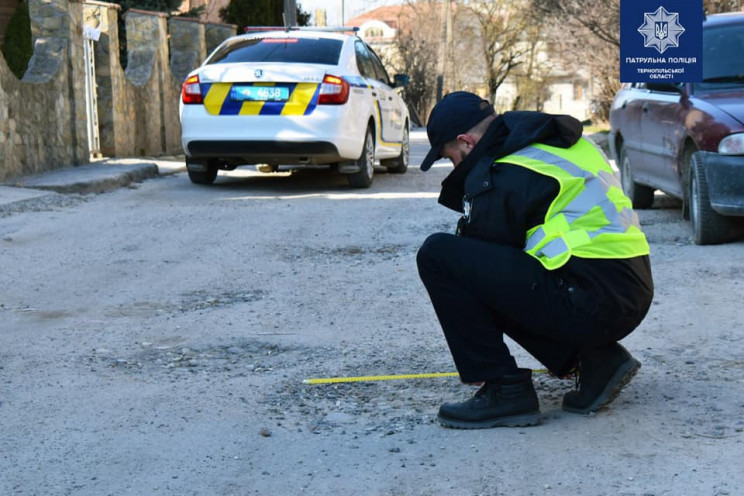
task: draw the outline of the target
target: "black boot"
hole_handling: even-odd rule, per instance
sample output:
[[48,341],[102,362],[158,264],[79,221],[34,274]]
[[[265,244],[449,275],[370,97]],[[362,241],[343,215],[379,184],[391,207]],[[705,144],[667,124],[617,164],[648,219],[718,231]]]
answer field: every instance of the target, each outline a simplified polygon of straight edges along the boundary
[[438,416],[439,421],[446,427],[469,429],[500,427],[515,427],[535,425],[540,422],[540,415],[538,399],[532,383],[530,369],[518,369],[517,373],[505,376],[497,380],[487,381],[470,400],[460,403],[451,403],[443,404],[440,408]]
[[562,408],[566,411],[585,414],[596,411],[612,402],[617,396],[624,386],[628,384],[641,366],[640,362],[631,356],[629,352],[617,342],[612,344],[585,351],[580,354],[579,371],[579,390],[566,393],[563,398]]

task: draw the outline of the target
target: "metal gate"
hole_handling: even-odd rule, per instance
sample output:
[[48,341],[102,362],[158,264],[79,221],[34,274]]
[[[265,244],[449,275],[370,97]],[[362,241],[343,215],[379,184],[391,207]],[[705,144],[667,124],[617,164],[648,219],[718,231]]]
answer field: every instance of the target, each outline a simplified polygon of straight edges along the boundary
[[98,115],[97,94],[97,88],[95,74],[95,42],[100,38],[100,29],[85,26],[83,30],[84,40],[85,78],[85,93],[87,124],[88,145],[91,158],[96,158],[101,157]]

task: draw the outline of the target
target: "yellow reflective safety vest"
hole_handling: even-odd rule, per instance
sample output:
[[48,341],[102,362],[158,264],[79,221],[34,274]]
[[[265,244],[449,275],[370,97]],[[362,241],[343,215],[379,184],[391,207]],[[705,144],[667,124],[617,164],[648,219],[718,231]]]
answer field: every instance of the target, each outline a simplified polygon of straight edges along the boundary
[[550,271],[562,266],[573,256],[584,258],[615,259],[629,258],[649,254],[649,247],[630,199],[624,194],[618,180],[601,152],[590,142],[583,138],[569,148],[561,148],[538,144],[531,145],[507,156],[497,159],[494,163],[508,163],[518,165],[558,180],[559,193],[549,207],[543,224],[533,227],[527,232],[525,252],[536,258]]

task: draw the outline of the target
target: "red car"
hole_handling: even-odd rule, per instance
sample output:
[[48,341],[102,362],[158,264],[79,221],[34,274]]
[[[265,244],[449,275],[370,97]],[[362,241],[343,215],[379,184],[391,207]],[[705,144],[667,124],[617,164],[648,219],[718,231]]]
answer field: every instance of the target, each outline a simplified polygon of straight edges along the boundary
[[683,200],[683,215],[691,221],[693,239],[696,244],[712,244],[727,241],[731,234],[732,216],[744,216],[744,13],[709,15],[703,25],[703,81],[699,83],[626,83],[616,95],[610,113],[609,148],[620,170],[623,188],[637,209],[650,208],[656,189]]

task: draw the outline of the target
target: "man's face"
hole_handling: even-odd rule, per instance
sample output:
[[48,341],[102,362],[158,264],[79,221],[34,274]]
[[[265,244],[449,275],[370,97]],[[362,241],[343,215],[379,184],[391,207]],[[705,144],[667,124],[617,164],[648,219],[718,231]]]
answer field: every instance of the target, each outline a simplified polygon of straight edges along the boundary
[[472,136],[465,134],[461,134],[454,140],[445,144],[442,149],[441,153],[442,157],[449,159],[456,168],[468,155],[474,146],[476,141]]

